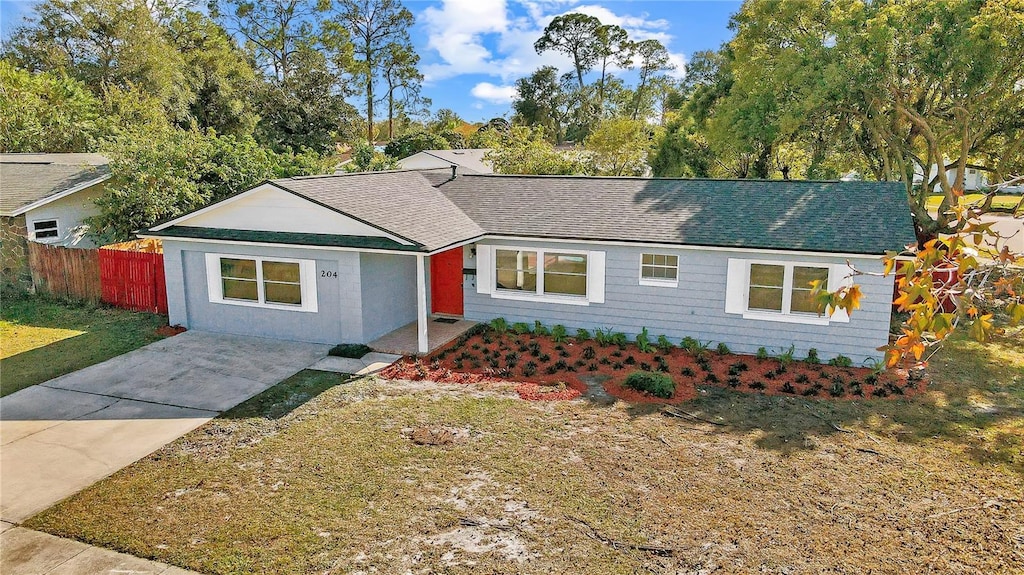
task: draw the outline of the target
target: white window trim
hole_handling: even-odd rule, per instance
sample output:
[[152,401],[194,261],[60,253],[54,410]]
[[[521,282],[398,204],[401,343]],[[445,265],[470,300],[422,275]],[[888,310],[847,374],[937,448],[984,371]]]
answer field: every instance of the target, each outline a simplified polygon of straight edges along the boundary
[[[53,243],[60,242],[62,238],[60,223],[60,219],[56,217],[48,217],[32,220],[28,225],[32,240],[41,243]],[[52,237],[40,238],[36,237],[35,223],[50,221],[55,221],[55,228],[47,228],[47,230],[54,229],[57,231],[57,235]]]
[[[749,310],[750,265],[755,264],[777,265],[785,267],[783,291],[783,310],[788,310],[791,304],[793,267],[814,267],[828,269],[827,289],[834,291],[842,286],[850,283],[849,278],[844,277],[839,268],[846,268],[846,264],[834,264],[819,262],[792,260],[745,259],[741,260],[730,259],[730,272],[727,277],[727,290],[726,313],[741,314],[744,319],[825,326],[834,323],[846,323],[850,322],[848,314],[840,310],[836,310],[830,316],[825,313],[818,315],[796,312],[776,312],[764,310]],[[733,274],[731,269],[734,263],[742,263],[742,273]]]
[[[314,313],[318,312],[316,262],[312,260],[238,254],[205,253],[209,301],[214,303],[247,307]],[[302,305],[294,305],[265,302],[265,290],[262,267],[264,261],[299,264]],[[220,262],[221,258],[254,260],[256,262],[258,301],[230,299],[224,297]]]
[[[674,254],[653,252],[643,252],[640,254],[638,271],[639,277],[639,285],[643,286],[660,287],[670,287],[674,288],[678,287],[679,279],[679,258],[678,254]],[[677,265],[675,266],[676,274],[676,279],[658,278],[645,278],[643,275],[643,269],[644,265],[643,260],[644,255],[655,255],[676,257]],[[655,267],[662,267],[669,268],[673,266],[662,266],[654,263]]]
[[[584,250],[562,249],[550,249],[538,247],[531,247],[500,245],[487,246],[493,256],[489,263],[488,272],[490,276],[490,281],[489,285],[493,287],[490,294],[492,298],[499,299],[587,306],[591,305],[591,279],[593,271],[592,252]],[[587,256],[587,274],[586,278],[587,294],[583,296],[576,296],[544,293],[544,258],[546,253],[552,253]],[[504,290],[497,287],[497,259],[496,254],[497,250],[522,251],[537,252],[537,287],[535,292]]]

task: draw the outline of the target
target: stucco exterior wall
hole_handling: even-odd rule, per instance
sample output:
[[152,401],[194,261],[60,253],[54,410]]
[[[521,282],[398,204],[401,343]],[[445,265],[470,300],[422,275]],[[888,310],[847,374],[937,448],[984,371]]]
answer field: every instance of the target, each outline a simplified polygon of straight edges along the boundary
[[[165,239],[163,243],[170,323],[184,326],[190,329],[317,343],[364,343],[370,340],[364,332],[360,253],[354,252],[293,248],[233,245],[199,242],[184,242]],[[315,260],[317,303],[317,311],[311,312],[242,306],[210,301],[205,257],[206,253]],[[399,305],[393,310],[381,306],[375,301],[372,306],[376,313],[387,315],[392,323],[404,320]],[[387,321],[379,320],[368,333],[376,333]]]
[[361,253],[360,258],[360,267],[363,337],[364,341],[371,341],[404,325],[416,321],[416,256],[369,253]]
[[[840,354],[850,357],[857,365],[868,359],[881,359],[883,354],[875,349],[887,343],[890,320],[893,277],[860,276],[856,280],[864,292],[861,308],[852,315],[849,322],[814,325],[750,319],[725,312],[728,258],[776,260],[828,264],[843,264],[846,258],[820,255],[787,255],[687,249],[663,249],[579,243],[486,240],[482,244],[606,251],[605,302],[585,306],[501,299],[478,293],[474,282],[465,282],[465,318],[479,322],[502,316],[510,322],[532,322],[538,320],[547,325],[562,324],[569,328],[608,329],[634,336],[646,326],[653,337],[663,334],[677,343],[685,336],[725,343],[736,353],[754,353],[761,346],[774,353],[795,346],[797,357],[803,357],[810,348],[816,348],[822,358],[828,359]],[[645,286],[639,283],[640,256],[644,252],[674,254],[679,256],[679,287]],[[880,259],[858,257],[851,262],[863,271],[881,271]],[[466,263],[475,267],[476,261],[467,254]]]

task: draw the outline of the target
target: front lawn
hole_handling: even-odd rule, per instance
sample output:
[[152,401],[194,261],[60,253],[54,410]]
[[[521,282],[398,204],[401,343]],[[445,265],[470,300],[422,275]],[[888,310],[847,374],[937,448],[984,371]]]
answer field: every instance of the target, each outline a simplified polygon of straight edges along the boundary
[[673,408],[679,417],[666,417],[657,405],[620,402],[608,407],[585,401],[532,402],[519,399],[508,384],[460,385],[362,379],[347,382],[339,375],[306,370],[143,460],[29,520],[30,527],[213,574],[394,572],[435,573],[635,573],[639,572],[902,573],[915,572],[1014,573],[1024,559],[1024,351],[1019,331],[984,346],[957,339],[932,362],[929,389],[911,399],[842,401],[742,393],[722,387],[700,387],[696,399]]
[[76,305],[41,297],[16,296],[4,297],[0,310],[0,397],[24,388],[103,361],[161,339],[156,329],[167,324],[166,316],[134,312],[92,305]]

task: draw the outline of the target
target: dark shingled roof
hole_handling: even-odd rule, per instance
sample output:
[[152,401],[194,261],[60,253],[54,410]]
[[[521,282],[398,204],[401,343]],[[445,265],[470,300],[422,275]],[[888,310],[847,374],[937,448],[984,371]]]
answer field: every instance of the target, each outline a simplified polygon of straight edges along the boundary
[[109,174],[106,159],[95,154],[0,154],[0,215],[11,215],[19,209],[51,196],[55,196],[82,184],[98,179]]
[[488,234],[565,239],[599,240],[848,253],[877,254],[901,248],[915,240],[910,212],[907,208],[903,183],[890,182],[849,182],[623,178],[613,177],[464,175],[440,186],[447,197]]
[[173,226],[160,231],[148,231],[147,235],[171,238],[187,237],[191,238],[263,243],[272,243],[313,246],[342,247],[405,251],[420,251],[418,246],[402,244],[388,238],[369,236],[356,236],[325,234],[316,234],[244,230],[182,226]]
[[270,183],[415,244],[410,247],[397,242],[369,245],[366,238],[343,240],[343,236],[273,232],[247,232],[174,226],[152,235],[356,247],[372,247],[409,251],[432,251],[485,235],[631,242],[842,253],[881,254],[888,250],[897,250],[915,240],[912,222],[901,183],[684,179],[460,174],[452,180],[450,170],[361,173],[279,179]]
[[440,177],[429,178],[418,171],[392,171],[289,178],[273,180],[273,184],[329,208],[350,216],[423,247],[426,252],[481,235],[483,230],[433,185]]

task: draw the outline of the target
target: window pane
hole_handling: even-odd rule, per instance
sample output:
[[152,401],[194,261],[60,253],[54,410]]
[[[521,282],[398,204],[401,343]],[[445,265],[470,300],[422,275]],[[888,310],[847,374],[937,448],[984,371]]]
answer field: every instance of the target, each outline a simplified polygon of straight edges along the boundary
[[537,252],[531,251],[505,250],[496,250],[497,288],[510,290],[537,291]]
[[762,264],[751,264],[750,269],[750,286],[773,286],[781,288],[783,284],[785,268],[783,266]]
[[666,256],[666,265],[673,267],[678,267],[678,256],[673,255],[671,256]]
[[792,312],[808,313],[819,314],[819,309],[811,295],[812,290],[794,289],[792,294],[791,309]]
[[257,282],[249,280],[223,279],[223,297],[227,299],[234,299],[258,301]]
[[268,281],[300,283],[299,263],[291,263],[268,261],[262,262],[263,274],[263,280]]
[[35,239],[50,238],[58,237],[58,229],[50,229],[41,231],[38,230],[34,232]]
[[545,279],[544,292],[550,294],[555,294],[581,296],[586,296],[587,279],[585,275],[572,275],[557,273],[551,273],[545,272]]
[[776,311],[782,311],[783,290],[780,288],[768,288],[751,286],[749,290],[748,308],[752,309]]
[[245,259],[221,258],[221,276],[227,278],[256,279],[256,261]]
[[581,274],[586,274],[587,268],[587,260],[585,255],[563,254],[552,253],[545,256],[545,272],[557,272]]
[[827,287],[828,273],[828,268],[808,267],[794,267],[794,278],[793,285],[794,289],[810,289],[812,281],[822,281],[823,287]]
[[33,223],[34,230],[37,231],[52,229],[57,229],[57,224],[56,220],[46,220],[44,221],[38,221]]
[[642,264],[645,265],[650,265],[654,264],[654,255],[652,254],[642,254]]
[[301,286],[293,283],[280,283],[266,282],[264,285],[266,302],[271,303],[277,303],[301,305]]

